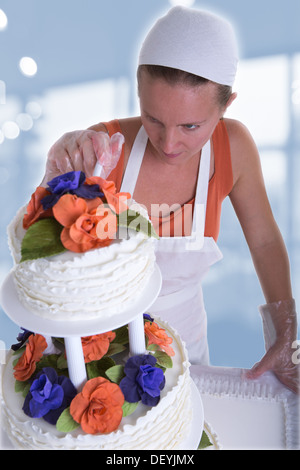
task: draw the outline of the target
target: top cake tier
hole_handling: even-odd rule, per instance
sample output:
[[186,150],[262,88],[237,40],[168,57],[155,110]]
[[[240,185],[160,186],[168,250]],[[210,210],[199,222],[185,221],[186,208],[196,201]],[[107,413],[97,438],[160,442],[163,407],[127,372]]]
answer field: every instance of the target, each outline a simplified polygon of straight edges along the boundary
[[[52,222],[54,221],[60,233],[60,239],[65,242],[64,232],[71,230],[64,221],[67,217],[72,218],[73,225],[79,224],[78,220],[81,216],[83,230],[89,222],[89,216],[94,224],[101,219],[92,219],[98,209],[93,209],[93,214],[81,213],[77,205],[83,198],[65,193],[50,209],[50,217],[39,217],[29,227],[24,224],[24,215],[28,220],[29,206],[20,209],[8,228],[8,240],[14,262],[13,275],[16,291],[21,304],[31,312],[41,318],[60,321],[78,321],[94,319],[108,319],[128,309],[137,301],[153,274],[155,265],[154,237],[140,230],[138,217],[150,224],[147,214],[141,206],[127,199],[125,210],[114,212],[105,197],[100,202],[100,207],[116,215],[116,229],[109,240],[99,246],[95,245],[90,249],[75,248],[77,252],[61,246],[59,253],[48,256],[35,255],[36,252],[43,251],[42,243],[48,236],[48,222],[52,233]],[[68,214],[70,195],[76,203],[73,215]],[[80,240],[80,232],[78,229],[74,236],[75,241]],[[38,248],[33,244],[37,238]],[[60,212],[55,209],[60,205]],[[55,215],[59,213],[57,222]]]

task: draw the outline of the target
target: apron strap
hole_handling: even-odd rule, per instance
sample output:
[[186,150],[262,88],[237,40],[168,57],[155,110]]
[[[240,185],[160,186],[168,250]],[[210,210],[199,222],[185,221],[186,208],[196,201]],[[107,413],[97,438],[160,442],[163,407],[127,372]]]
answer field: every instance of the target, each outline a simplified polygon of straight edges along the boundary
[[133,195],[143,158],[146,148],[148,140],[148,136],[143,126],[141,126],[135,139],[126,168],[121,187],[120,192],[128,192]]
[[201,156],[198,175],[198,179],[193,214],[192,235],[199,239],[204,239],[205,221],[209,179],[210,161],[211,150],[210,139],[203,147],[201,152]]
[[[202,238],[204,235],[205,219],[210,167],[210,155],[211,149],[210,140],[202,147],[198,176],[198,178],[194,208],[192,233],[197,234],[197,237]],[[148,136],[143,126],[141,126],[135,139],[129,158],[121,186],[120,192],[126,191],[133,195],[146,148],[148,140]]]

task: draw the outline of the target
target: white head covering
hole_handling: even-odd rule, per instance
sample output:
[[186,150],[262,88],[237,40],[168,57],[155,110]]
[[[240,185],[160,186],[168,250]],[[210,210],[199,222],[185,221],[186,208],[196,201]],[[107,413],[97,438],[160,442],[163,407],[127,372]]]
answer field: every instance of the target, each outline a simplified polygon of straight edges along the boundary
[[179,69],[202,77],[221,84],[232,86],[235,78],[238,60],[238,50],[234,32],[230,24],[225,20],[211,13],[179,6],[170,9],[168,13],[157,21],[146,37],[140,51],[139,64],[158,65]]

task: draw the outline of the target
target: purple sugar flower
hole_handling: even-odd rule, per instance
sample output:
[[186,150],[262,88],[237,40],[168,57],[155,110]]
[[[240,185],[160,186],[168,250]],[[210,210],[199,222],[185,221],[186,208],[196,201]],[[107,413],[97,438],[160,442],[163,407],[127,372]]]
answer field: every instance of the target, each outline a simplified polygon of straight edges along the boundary
[[165,378],[162,369],[155,367],[156,362],[156,358],[150,354],[146,355],[136,356],[129,358],[124,368],[125,376],[120,383],[120,387],[125,397],[125,400],[131,403],[135,403],[141,400],[144,405],[151,406],[156,406],[160,399],[160,393],[165,384]]
[[154,321],[154,317],[153,319],[149,314],[145,313],[143,315],[144,320],[152,322]]
[[84,173],[80,171],[72,171],[67,173],[60,175],[54,178],[48,182],[48,186],[50,190],[53,194],[61,195],[71,190],[77,189],[80,185],[84,183],[85,179]]
[[56,422],[63,410],[68,407],[75,396],[77,392],[70,379],[64,376],[58,376],[55,370],[50,367],[44,367],[36,376],[31,385],[30,390],[27,395],[24,402],[23,409],[24,413],[33,418],[40,418],[42,417],[51,424],[56,424]]
[[34,333],[30,331],[23,328],[20,329],[24,331],[19,333],[17,339],[18,343],[11,346],[11,349],[15,351],[16,351],[22,347],[26,342],[29,337],[30,336]]
[[52,193],[44,197],[41,201],[44,211],[52,207],[57,203],[61,196],[68,193],[70,194],[74,194],[85,199],[93,199],[97,197],[103,197],[104,195],[100,188],[98,184],[90,185],[85,183],[86,178],[84,173],[80,171],[73,171],[60,175],[54,178],[48,182],[48,190]]

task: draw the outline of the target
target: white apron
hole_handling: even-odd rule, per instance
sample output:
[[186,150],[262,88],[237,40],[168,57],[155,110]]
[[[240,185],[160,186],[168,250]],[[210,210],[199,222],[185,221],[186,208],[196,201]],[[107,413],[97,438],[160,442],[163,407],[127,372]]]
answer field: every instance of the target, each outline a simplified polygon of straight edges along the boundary
[[[207,320],[204,306],[201,283],[210,266],[222,258],[222,254],[212,237],[204,237],[205,214],[208,189],[210,162],[210,141],[203,147],[200,162],[194,209],[192,235],[179,237],[162,237],[156,241],[156,260],[162,274],[162,288],[158,298],[150,308],[150,312],[165,320],[179,333],[186,344],[189,355],[189,359],[192,364],[209,364],[209,358],[207,335]],[[137,135],[130,156],[123,179],[121,191],[129,192],[133,195],[142,161],[148,141],[148,137],[142,125]]]

